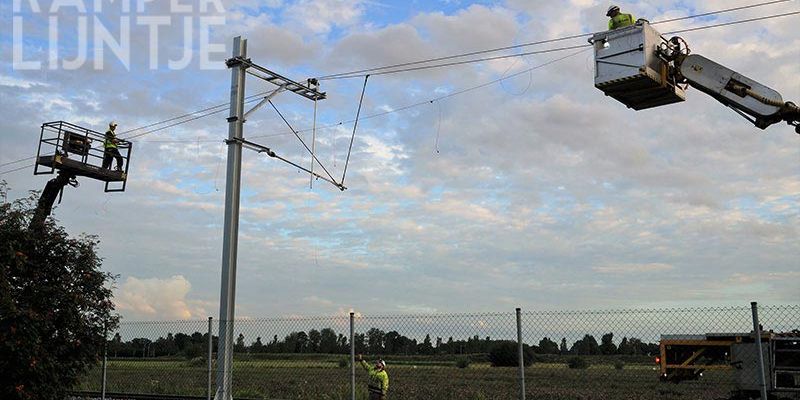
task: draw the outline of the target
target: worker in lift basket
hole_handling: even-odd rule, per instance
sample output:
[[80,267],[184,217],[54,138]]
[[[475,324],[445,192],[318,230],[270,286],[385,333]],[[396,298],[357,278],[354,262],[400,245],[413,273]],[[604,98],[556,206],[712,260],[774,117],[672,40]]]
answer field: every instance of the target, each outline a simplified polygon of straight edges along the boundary
[[109,125],[109,129],[105,132],[104,149],[104,155],[102,168],[106,169],[110,169],[112,160],[113,157],[116,161],[116,171],[122,171],[123,159],[118,149],[118,140],[116,136],[115,131],[117,123],[113,121]]
[[389,386],[389,379],[386,370],[386,363],[382,360],[377,360],[374,366],[369,365],[360,354],[357,357],[357,361],[359,361],[364,369],[368,372],[368,384],[369,400],[386,400]]
[[632,14],[624,14],[620,12],[620,8],[616,5],[612,5],[608,10],[606,15],[610,18],[608,25],[609,30],[613,30],[629,26],[634,25],[636,21]]

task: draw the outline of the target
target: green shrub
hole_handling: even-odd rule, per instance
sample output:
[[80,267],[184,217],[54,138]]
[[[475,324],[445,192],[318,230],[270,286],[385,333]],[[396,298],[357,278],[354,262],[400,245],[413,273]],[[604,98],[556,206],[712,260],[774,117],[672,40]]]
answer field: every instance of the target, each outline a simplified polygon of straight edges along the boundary
[[614,368],[617,370],[623,370],[625,365],[624,361],[618,360],[614,363]]
[[[505,367],[518,366],[518,346],[516,341],[499,341],[491,349],[488,355],[489,360],[492,366],[497,367]],[[533,360],[533,352],[528,345],[523,345],[523,361],[526,366],[532,365]]]
[[580,357],[572,357],[568,359],[567,364],[570,369],[586,369],[589,367],[589,363],[584,358]]
[[460,357],[456,359],[455,364],[457,368],[464,369],[469,367],[471,360],[467,357]]

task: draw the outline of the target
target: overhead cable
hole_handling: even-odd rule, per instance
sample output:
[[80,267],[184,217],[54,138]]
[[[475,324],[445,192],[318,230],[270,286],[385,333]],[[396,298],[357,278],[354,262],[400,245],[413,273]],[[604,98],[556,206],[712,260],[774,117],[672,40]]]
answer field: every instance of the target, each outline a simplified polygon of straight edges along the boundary
[[[327,75],[316,78],[322,80],[340,79],[359,77],[366,73],[410,66],[430,63],[471,56],[521,48],[562,41],[588,37],[594,35],[594,33],[580,33],[561,37],[530,42],[520,44],[470,52],[440,57],[382,66],[363,69]],[[793,0],[773,0],[765,2],[735,7],[698,14],[652,22],[651,25],[675,22],[690,19],[699,18],[731,12],[788,2]]]

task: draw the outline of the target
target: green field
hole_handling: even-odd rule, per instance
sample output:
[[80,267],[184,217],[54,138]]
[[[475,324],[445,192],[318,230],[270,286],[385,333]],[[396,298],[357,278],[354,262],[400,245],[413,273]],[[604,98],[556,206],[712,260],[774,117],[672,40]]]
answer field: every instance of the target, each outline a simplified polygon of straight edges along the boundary
[[[569,369],[565,363],[550,361],[535,363],[526,369],[526,391],[528,399],[575,400],[590,400],[697,399],[712,400],[726,398],[731,389],[729,385],[729,375],[722,373],[708,374],[700,381],[677,384],[660,382],[652,365],[627,363],[623,369],[616,369],[612,363],[595,363],[585,370]],[[234,362],[234,398],[273,399],[349,399],[349,367],[339,367],[340,356],[313,356],[240,360]],[[391,400],[431,399],[446,399],[505,400],[518,398],[518,369],[490,367],[486,362],[471,363],[468,368],[460,369],[450,362],[440,360],[400,359],[389,365]],[[108,392],[160,394],[206,395],[207,371],[203,360],[113,360],[108,363]],[[77,390],[99,390],[100,373],[96,370],[89,374]],[[366,399],[366,375],[358,366],[357,379],[360,399]]]

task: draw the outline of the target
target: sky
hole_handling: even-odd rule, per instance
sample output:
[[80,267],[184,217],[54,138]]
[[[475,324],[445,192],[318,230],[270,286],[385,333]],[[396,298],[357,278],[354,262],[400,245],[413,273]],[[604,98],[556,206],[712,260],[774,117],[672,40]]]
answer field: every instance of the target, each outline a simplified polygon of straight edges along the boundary
[[[243,158],[236,317],[247,318],[312,315],[448,313],[489,311],[642,308],[798,303],[800,287],[800,136],[783,123],[762,131],[696,89],[687,90],[687,102],[635,112],[594,89],[592,52],[587,50],[529,72],[524,71],[571,53],[537,54],[457,66],[369,77],[343,192],[319,179],[310,189],[308,173],[246,149]],[[17,0],[0,4],[0,110],[0,165],[35,155],[42,122],[63,120],[101,131],[115,119],[121,132],[229,101],[231,73],[224,67],[235,35],[246,37],[251,61],[297,80],[349,71],[603,30],[608,3],[591,0],[547,1],[385,1],[339,0],[97,1]],[[68,188],[53,215],[71,234],[98,234],[104,269],[118,275],[114,288],[116,309],[127,320],[202,319],[218,315],[226,164],[227,111],[136,138],[125,193],[104,193],[101,183],[80,177],[80,188]],[[800,39],[797,15],[681,34],[694,51],[779,91],[785,100],[800,101]],[[316,155],[338,180],[343,171],[364,78],[320,81],[328,98],[317,105]],[[248,117],[243,136],[307,167],[311,158],[274,110],[265,106]],[[753,1],[685,1],[619,2],[624,11],[654,21],[745,5]],[[664,32],[799,10],[797,0],[784,3],[654,26]],[[314,103],[288,92],[273,100],[307,143],[312,142]],[[2,174],[13,200],[45,186],[48,176],[33,176],[32,167]],[[248,77],[248,96],[274,88],[271,84]],[[535,50],[587,43],[581,38],[524,49]],[[162,20],[157,40],[144,22]],[[509,79],[464,93],[459,91],[503,78]],[[116,48],[102,43],[108,37],[123,42]],[[1,173],[27,164],[19,163],[0,168]]]

